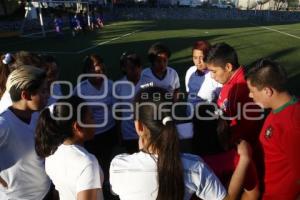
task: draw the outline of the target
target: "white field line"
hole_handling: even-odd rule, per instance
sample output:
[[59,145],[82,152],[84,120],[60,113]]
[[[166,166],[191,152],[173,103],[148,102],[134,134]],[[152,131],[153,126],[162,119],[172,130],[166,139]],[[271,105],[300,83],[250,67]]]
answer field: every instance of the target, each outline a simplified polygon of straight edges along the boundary
[[[45,38],[41,36],[37,36],[39,37],[34,37],[30,38],[26,41],[22,41],[6,45],[6,47],[14,46],[27,43],[33,41],[39,40]],[[29,52],[37,53],[54,54],[65,54],[63,55],[70,54],[68,55],[74,54],[78,54],[79,51],[75,52],[70,52],[48,51],[31,51]],[[28,38],[30,36],[41,34],[43,33],[41,32],[37,32],[35,33],[34,33],[23,35],[20,37]],[[48,33],[55,32],[55,29],[53,29],[45,31],[45,33]],[[107,25],[104,26],[108,27],[111,26],[115,26],[118,24],[111,24]],[[68,27],[66,27],[62,29],[65,30],[71,29]]]
[[284,30],[293,31],[300,31],[300,29],[296,29],[286,28],[280,28],[276,29],[282,31]]
[[[34,32],[36,33],[25,34],[27,35],[23,35],[20,37],[27,37],[35,35],[42,34],[42,32]],[[57,31],[55,29],[51,29],[46,31],[45,32],[45,33],[49,33]],[[108,24],[110,25],[105,25],[106,27],[118,25],[116,24]],[[71,28],[67,27],[64,27],[63,30],[68,30]],[[41,36],[42,38],[44,37],[42,36]]]
[[[288,36],[298,39],[300,39],[300,37],[295,35],[291,34],[281,31],[271,28],[264,26],[257,26],[263,29],[269,30],[275,32]],[[256,25],[258,24],[253,24]]]
[[[103,42],[99,43],[95,45],[81,50],[76,52],[78,54],[80,54],[89,50],[96,48],[100,46],[111,42],[117,40],[131,35],[136,33],[150,28],[150,27],[146,27],[148,28],[145,28],[133,31],[129,33],[122,35],[118,37],[113,38]],[[152,27],[154,26],[150,26]]]
[[[76,52],[64,52],[42,51],[38,51],[37,53],[54,54],[60,54],[69,55],[76,54],[80,54],[92,49],[96,48],[100,46],[111,42],[117,40],[131,35],[136,33],[150,28],[150,27],[146,27],[148,28],[145,28],[133,31],[129,33],[127,33],[118,37],[113,38],[106,41],[102,42],[90,47],[80,50]],[[150,26],[152,27],[154,26]]]

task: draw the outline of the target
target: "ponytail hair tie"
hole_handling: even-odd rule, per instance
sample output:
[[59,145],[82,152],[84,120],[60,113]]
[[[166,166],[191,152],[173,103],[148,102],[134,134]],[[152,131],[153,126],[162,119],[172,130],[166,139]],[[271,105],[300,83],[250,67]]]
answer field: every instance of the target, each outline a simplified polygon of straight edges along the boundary
[[163,118],[162,123],[164,126],[165,126],[167,122],[172,121],[172,118],[169,116],[167,116]]
[[10,53],[6,53],[8,54],[5,54],[4,59],[3,57],[2,63],[6,65],[10,63],[12,61],[12,57]]

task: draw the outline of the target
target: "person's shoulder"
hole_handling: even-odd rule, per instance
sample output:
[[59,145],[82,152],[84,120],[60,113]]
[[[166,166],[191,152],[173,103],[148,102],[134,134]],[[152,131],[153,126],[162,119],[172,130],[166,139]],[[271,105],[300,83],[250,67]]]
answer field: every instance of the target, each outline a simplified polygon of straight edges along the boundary
[[96,160],[95,156],[91,154],[83,147],[82,147],[78,145],[62,145],[58,148],[62,151],[60,152],[64,152],[70,155],[67,156],[71,158],[72,158],[77,161],[76,162],[81,164],[82,166],[86,166],[92,163]]
[[133,170],[134,171],[142,169],[152,169],[154,163],[155,166],[155,157],[151,157],[151,155],[141,152],[137,152],[139,153],[129,154],[120,154],[114,157],[114,158],[111,163],[111,167],[110,167],[112,171],[119,171],[117,172],[128,171]]
[[299,124],[300,118],[300,101],[298,98],[297,101],[292,107],[292,110],[290,118],[292,123],[293,125],[294,123],[295,128],[299,129],[300,131],[300,122]]
[[186,153],[182,153],[181,156],[182,159],[185,160],[196,162],[202,159],[197,155]]
[[152,73],[150,67],[147,67],[143,69],[141,73],[141,76],[145,75],[143,76],[148,75]]
[[174,68],[167,66],[168,73],[169,72],[173,74],[177,74],[177,72]]
[[210,71],[206,71],[204,75],[206,81],[217,82],[212,78],[211,73]]
[[197,67],[195,66],[191,66],[191,68],[190,66],[186,72],[186,74],[190,74],[195,72],[197,69]]
[[193,171],[198,171],[200,167],[201,168],[204,168],[205,164],[203,160],[199,156],[191,154],[190,154],[185,153],[181,154],[181,157],[184,169],[186,170]]
[[147,68],[146,68],[141,72],[140,81],[140,82],[144,84],[145,83],[147,83],[151,80],[155,79],[155,78],[150,67]]
[[88,79],[84,80],[78,83],[77,84],[75,87],[75,89],[81,87],[82,88],[83,87],[87,87],[88,85],[88,80],[86,80]]
[[189,68],[186,72],[185,77],[188,78],[197,70],[197,67],[196,66],[193,66],[189,67]]
[[236,81],[235,82],[242,84],[240,83],[245,84],[248,82],[246,82],[245,73],[245,68],[244,66],[240,66],[236,71],[235,73],[236,73],[234,77],[232,78]]
[[11,112],[7,109],[5,110],[1,113],[0,114],[0,126],[1,128],[8,127],[9,125],[9,121],[11,121],[10,113],[8,112]]
[[140,168],[141,167],[137,166],[137,160],[139,160],[137,153],[131,155],[127,154],[120,154],[114,157],[112,161],[111,160],[110,169],[111,173],[118,173],[133,172]]
[[0,113],[4,112],[6,109],[12,105],[12,102],[9,92],[5,91],[5,92],[2,97],[0,101]]
[[123,153],[125,154],[120,154],[115,156],[111,162],[111,169],[114,170],[119,170],[126,169],[130,167],[132,162],[136,160],[136,155],[134,154],[130,155],[130,154]]
[[213,86],[218,87],[222,87],[223,85],[219,83],[214,79],[212,78],[211,73],[209,70],[205,75],[205,81],[206,81],[210,82]]

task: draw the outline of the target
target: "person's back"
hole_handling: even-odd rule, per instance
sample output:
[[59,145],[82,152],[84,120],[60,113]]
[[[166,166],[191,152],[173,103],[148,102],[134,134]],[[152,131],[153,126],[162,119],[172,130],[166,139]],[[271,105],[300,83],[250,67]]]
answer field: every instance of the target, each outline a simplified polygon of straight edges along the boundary
[[[95,129],[91,127],[95,125],[90,109],[86,106],[81,107],[85,102],[78,97],[73,96],[67,99],[61,99],[50,107],[43,110],[40,115],[36,130],[35,140],[36,144],[35,146],[37,154],[41,157],[46,159],[45,166],[46,173],[50,178],[59,194],[60,200],[103,200],[102,188],[103,176],[101,168],[95,156],[87,152],[83,146],[84,142],[93,138]],[[82,127],[85,125],[90,127]]]
[[[80,191],[82,191],[93,187],[93,184],[100,184],[100,174],[102,174],[102,171],[99,167],[98,162],[95,156],[89,153],[82,147],[78,145],[67,145],[61,144],[58,148],[53,155],[46,158],[45,164],[45,168],[46,172],[49,176],[54,184],[56,189],[59,193],[61,200],[65,200],[76,199],[76,194]],[[93,174],[89,172],[96,172]],[[73,181],[78,179],[80,181]]]
[[[146,200],[156,199],[158,191],[157,170],[157,155],[152,155],[141,151],[141,152],[130,155],[124,154],[116,156],[112,161],[110,171],[110,182],[112,186],[112,190],[119,195],[122,200],[126,200],[128,199],[133,200],[148,199]],[[227,192],[216,177],[202,160],[200,157],[190,154],[182,154],[181,159],[183,167],[184,181],[185,189],[184,200],[189,200],[194,193],[199,197],[203,199],[224,199],[227,194]]]
[[194,193],[199,197],[205,200],[212,199],[236,199],[241,192],[241,186],[248,166],[250,162],[249,153],[249,147],[244,140],[238,146],[238,153],[241,159],[235,171],[231,181],[228,194],[218,179],[202,161],[199,157],[188,154],[180,154],[179,141],[176,125],[172,117],[173,104],[171,99],[169,98],[167,90],[156,87],[150,87],[139,91],[135,97],[134,110],[135,128],[139,138],[139,146],[140,152],[130,155],[125,154],[117,156],[113,159],[110,169],[110,180],[112,191],[121,197],[121,199],[129,199],[133,200],[138,199],[175,200],[189,199]]

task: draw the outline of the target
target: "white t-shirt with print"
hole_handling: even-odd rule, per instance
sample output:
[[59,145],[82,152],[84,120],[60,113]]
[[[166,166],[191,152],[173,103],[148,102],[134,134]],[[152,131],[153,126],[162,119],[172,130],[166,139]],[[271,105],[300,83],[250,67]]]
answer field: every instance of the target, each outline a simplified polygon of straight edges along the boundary
[[[125,154],[118,155],[112,160],[110,168],[110,182],[112,190],[114,193],[118,194],[121,200],[139,200],[143,199],[152,200],[156,199],[158,190],[157,173],[157,157],[143,152],[139,152],[131,155]],[[189,200],[194,192],[199,198],[206,200],[223,200],[227,193],[225,189],[217,178],[200,157],[189,154],[183,154],[181,155],[184,171],[185,195],[183,200]]]
[[[74,89],[74,94],[84,99],[87,103],[91,103],[90,107],[92,111],[95,122],[95,124],[99,127],[96,127],[95,134],[100,134],[107,131],[115,126],[115,121],[112,114],[112,106],[115,102],[115,98],[113,97],[112,92],[113,83],[111,80],[107,79],[106,78],[107,82],[105,83],[103,82],[100,88],[100,89],[95,88],[88,80],[85,80],[78,84]],[[81,95],[77,94],[79,93],[79,86],[81,90]],[[87,97],[89,98],[84,98]]]
[[167,67],[166,70],[166,75],[161,79],[154,75],[151,69],[152,68],[147,68],[142,71],[141,78],[140,80],[141,86],[146,85],[148,85],[160,87],[165,89],[169,91],[170,92],[172,92],[177,89],[180,88],[180,84],[178,75],[176,71],[172,68],[171,67]]
[[78,145],[66,145],[62,144],[57,149],[54,154],[46,158],[45,166],[46,172],[52,181],[55,186],[56,190],[59,192],[60,200],[77,200],[77,194],[81,191],[92,189],[102,188],[103,174],[101,169],[95,156],[89,153],[82,147]]
[[39,113],[37,112],[32,114],[31,120],[30,124],[27,124],[22,121],[13,113],[8,109],[0,114],[0,175],[8,185],[7,189],[0,185],[0,194],[1,200],[14,199],[23,200],[42,200],[47,193],[50,187],[50,181],[45,172],[44,160],[37,156],[35,149],[35,142],[34,140],[36,123]]

